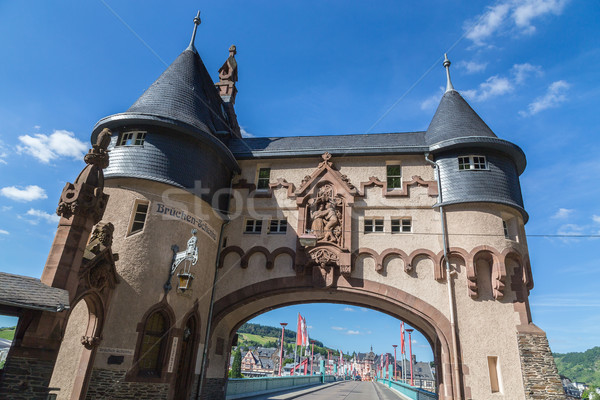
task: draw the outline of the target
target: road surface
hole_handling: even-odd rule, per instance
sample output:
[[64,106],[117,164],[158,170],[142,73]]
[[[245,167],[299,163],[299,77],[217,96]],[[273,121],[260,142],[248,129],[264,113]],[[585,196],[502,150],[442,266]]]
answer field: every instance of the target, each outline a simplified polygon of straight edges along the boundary
[[[284,400],[288,399],[311,400],[330,400],[334,399],[345,400],[400,400],[404,398],[384,385],[372,382],[350,381],[345,381],[330,385],[326,385],[322,388],[314,387],[307,389],[299,389],[295,391],[289,391],[253,397],[247,400]],[[301,394],[303,392],[307,393]]]

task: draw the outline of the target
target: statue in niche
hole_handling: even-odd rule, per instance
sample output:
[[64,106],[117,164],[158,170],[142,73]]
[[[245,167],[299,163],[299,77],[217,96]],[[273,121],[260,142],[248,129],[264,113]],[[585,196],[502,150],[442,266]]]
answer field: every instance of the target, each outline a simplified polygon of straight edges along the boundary
[[310,212],[311,224],[311,231],[316,235],[318,242],[326,242],[341,245],[342,230],[341,223],[342,215],[341,211],[343,203],[342,199],[334,196],[333,186],[329,185],[325,185],[320,188],[316,197],[313,201],[312,207],[313,211]]

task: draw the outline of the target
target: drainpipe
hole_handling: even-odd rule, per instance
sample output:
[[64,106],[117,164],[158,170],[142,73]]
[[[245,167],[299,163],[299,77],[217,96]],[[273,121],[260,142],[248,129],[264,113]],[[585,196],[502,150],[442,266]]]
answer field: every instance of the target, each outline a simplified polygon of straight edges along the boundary
[[449,243],[445,221],[445,216],[442,205],[443,201],[442,193],[440,169],[437,163],[429,159],[429,153],[425,153],[425,161],[432,165],[436,170],[439,201],[439,208],[443,238],[443,249],[446,269],[447,281],[447,287],[449,303],[450,318],[452,341],[453,349],[452,356],[453,360],[452,361],[455,379],[454,385],[455,399],[461,399],[460,380],[458,360],[457,340],[454,307],[455,309],[455,304],[451,279],[451,271],[448,254],[448,243]]
[[[201,366],[200,377],[197,388],[197,399],[200,399],[202,387],[205,379],[208,348],[210,338],[210,334],[214,304],[214,300],[217,282],[219,261],[222,249],[223,232],[226,225],[230,223],[229,215],[225,215],[225,220],[221,226],[218,243],[218,247],[215,261],[214,276],[211,294],[205,337],[205,341],[203,349],[202,364]],[[229,210],[233,181],[235,174],[234,173],[230,182],[229,193],[229,198],[227,204],[226,211],[228,214]]]

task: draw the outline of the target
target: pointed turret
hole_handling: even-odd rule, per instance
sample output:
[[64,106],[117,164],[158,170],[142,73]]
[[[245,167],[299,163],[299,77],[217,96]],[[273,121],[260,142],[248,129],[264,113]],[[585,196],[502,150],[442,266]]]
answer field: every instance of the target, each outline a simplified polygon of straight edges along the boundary
[[[105,174],[107,179],[131,177],[153,180],[181,187],[201,189],[197,185],[210,186],[210,192],[229,185],[232,172],[240,168],[225,143],[231,138],[240,136],[237,122],[232,123],[223,101],[195,47],[196,32],[201,22],[199,13],[194,19],[194,27],[189,45],[127,111],[103,118],[96,125],[92,133],[92,143],[105,127],[115,132],[110,148],[113,156]],[[210,194],[202,196],[208,198]]]
[[454,88],[450,79],[450,75],[449,68],[451,64],[446,55],[443,64],[446,70],[447,80],[447,87],[434,116],[426,132],[425,136],[428,144],[433,144],[447,140],[465,137],[497,137],[487,125]]

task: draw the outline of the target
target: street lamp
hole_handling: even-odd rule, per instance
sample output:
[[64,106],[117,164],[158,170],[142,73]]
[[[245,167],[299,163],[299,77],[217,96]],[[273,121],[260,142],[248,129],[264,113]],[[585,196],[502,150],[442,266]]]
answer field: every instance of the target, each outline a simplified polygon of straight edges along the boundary
[[311,376],[313,375],[313,371],[314,353],[314,345],[315,341],[313,340],[311,340]]
[[304,247],[315,247],[317,242],[317,236],[309,230],[308,230],[303,234],[298,237],[301,246]]
[[415,385],[414,384],[413,373],[413,369],[412,350],[412,344],[411,335],[414,330],[415,329],[406,329],[406,330],[409,334],[409,343],[410,357],[409,361],[410,365],[411,381],[411,386]]
[[286,323],[280,323],[280,324],[282,327],[281,346],[280,355],[279,370],[279,374],[277,375],[281,376],[282,367],[283,361],[283,357],[284,351],[283,353],[284,340],[284,336],[285,326],[288,324]]
[[396,351],[397,345],[392,345],[394,349],[394,380],[397,380],[396,367],[397,362],[396,359]]

